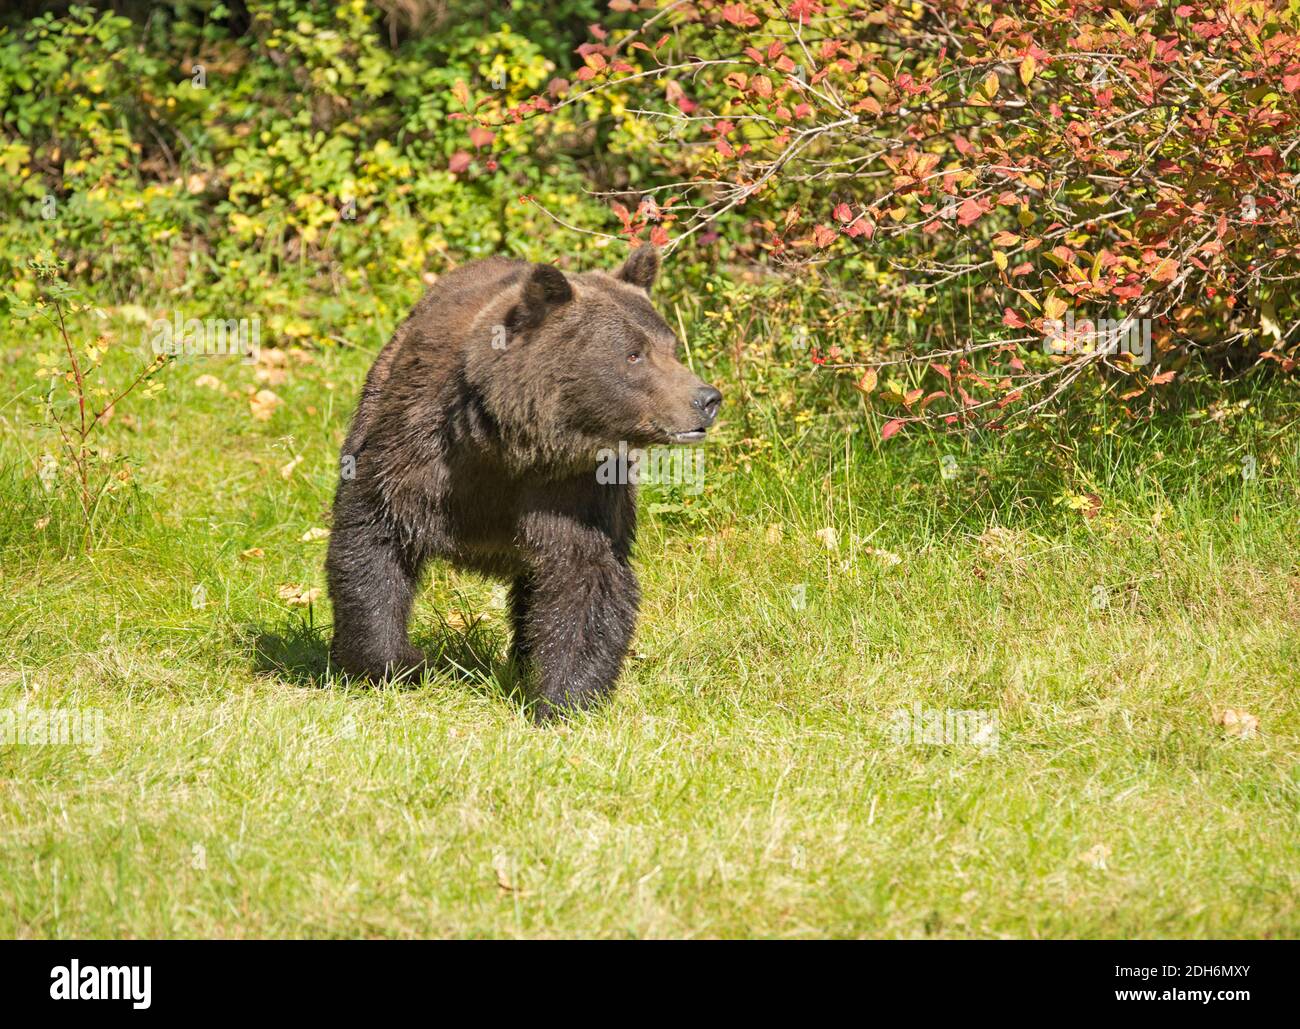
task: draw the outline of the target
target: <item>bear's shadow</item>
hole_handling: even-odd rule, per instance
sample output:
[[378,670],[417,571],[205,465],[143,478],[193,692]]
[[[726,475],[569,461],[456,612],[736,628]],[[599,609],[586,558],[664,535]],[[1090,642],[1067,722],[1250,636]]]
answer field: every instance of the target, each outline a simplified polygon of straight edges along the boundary
[[[410,641],[426,656],[423,670],[388,681],[390,687],[413,689],[439,682],[455,682],[503,699],[516,697],[522,685],[520,673],[512,660],[502,656],[505,651],[503,636],[478,619],[463,628],[445,623],[415,627]],[[329,662],[329,628],[296,618],[275,626],[249,625],[240,633],[256,674],[289,682],[306,689],[332,688],[344,684],[367,686],[364,681],[352,680]]]

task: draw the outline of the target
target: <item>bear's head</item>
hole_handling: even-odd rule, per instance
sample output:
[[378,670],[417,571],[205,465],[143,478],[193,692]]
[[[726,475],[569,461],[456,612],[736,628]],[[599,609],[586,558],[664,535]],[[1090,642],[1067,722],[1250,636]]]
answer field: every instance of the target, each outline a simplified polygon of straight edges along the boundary
[[475,374],[491,383],[484,397],[509,438],[550,460],[587,461],[600,450],[625,442],[631,448],[702,441],[718,414],[722,395],[678,360],[679,339],[652,305],[649,294],[660,269],[657,249],[643,244],[616,271],[567,275],[551,265],[530,265],[494,310],[498,340],[489,357],[480,347]]

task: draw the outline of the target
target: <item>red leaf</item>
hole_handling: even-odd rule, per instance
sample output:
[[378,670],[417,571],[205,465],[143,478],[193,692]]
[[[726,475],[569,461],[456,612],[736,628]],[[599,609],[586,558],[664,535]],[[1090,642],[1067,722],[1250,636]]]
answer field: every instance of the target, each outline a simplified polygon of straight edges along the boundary
[[985,210],[979,201],[969,198],[960,205],[958,212],[958,224],[964,227],[972,224],[984,215]]
[[801,25],[807,24],[814,15],[821,13],[823,5],[815,0],[792,0],[789,6],[790,13],[795,15]]
[[898,432],[904,424],[902,420],[894,419],[884,424],[880,430],[880,437],[882,441],[886,441]]
[[751,27],[760,24],[760,19],[751,12],[742,4],[737,3],[724,6],[721,11],[723,18],[728,22],[739,27]]
[[1170,258],[1164,258],[1151,270],[1150,277],[1152,281],[1164,283],[1172,282],[1178,275],[1178,265],[1176,261]]

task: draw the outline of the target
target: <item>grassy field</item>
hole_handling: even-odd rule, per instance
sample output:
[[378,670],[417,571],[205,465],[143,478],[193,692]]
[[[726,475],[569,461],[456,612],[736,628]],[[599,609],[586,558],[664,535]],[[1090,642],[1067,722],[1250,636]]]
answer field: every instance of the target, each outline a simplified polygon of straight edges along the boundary
[[[336,686],[324,667],[330,612],[323,592],[310,608],[287,604],[281,587],[322,588],[325,529],[339,444],[372,346],[322,352],[258,383],[251,367],[218,358],[168,369],[160,399],[116,415],[107,438],[140,461],[133,482],[102,508],[94,550],[84,554],[69,492],[43,489],[36,471],[55,443],[34,417],[31,361],[10,339],[0,414],[0,708],[102,712],[103,734],[92,745],[0,745],[0,934],[23,937],[192,936],[830,936],[948,937],[1293,936],[1300,932],[1300,520],[1295,383],[1201,407],[1196,399],[1153,422],[1118,423],[1084,410],[1042,431],[981,438],[897,437],[882,446],[859,413],[806,411],[782,388],[751,394],[718,371],[728,402],[700,495],[645,496],[638,562],[645,596],[635,653],[612,704],[558,727],[537,729],[497,685],[506,640],[499,588],[437,567],[416,609],[416,639],[446,670],[415,686]],[[974,711],[992,733],[935,744],[897,738],[897,711]],[[283,400],[266,421],[251,417],[248,392],[269,387]],[[1254,733],[1218,724],[1226,708],[1258,718]]]

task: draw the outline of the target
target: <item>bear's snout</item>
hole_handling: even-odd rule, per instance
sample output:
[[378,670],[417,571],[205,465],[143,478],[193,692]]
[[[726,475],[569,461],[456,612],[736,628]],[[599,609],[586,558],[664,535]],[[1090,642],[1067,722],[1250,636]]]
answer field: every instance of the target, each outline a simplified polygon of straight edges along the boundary
[[709,428],[715,421],[721,405],[722,396],[719,390],[701,382],[693,377],[695,384],[684,396],[680,394],[681,399],[687,401],[687,408],[681,409],[685,416],[679,415],[679,423],[690,427],[668,433],[669,441],[676,443],[694,443],[704,439]]
[[705,385],[696,390],[692,405],[699,411],[703,418],[703,427],[707,428],[712,425],[717,416],[721,404],[722,398],[720,391],[711,386]]

